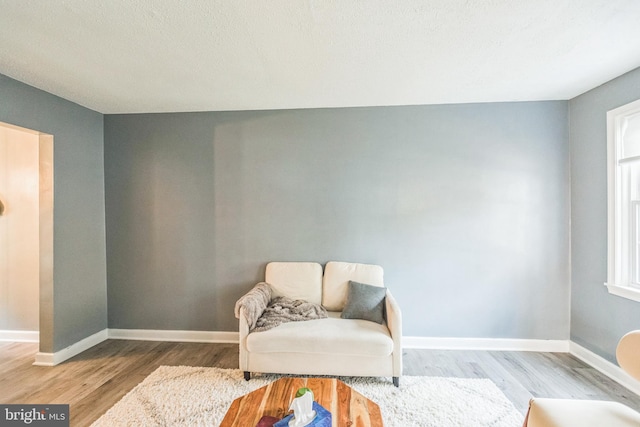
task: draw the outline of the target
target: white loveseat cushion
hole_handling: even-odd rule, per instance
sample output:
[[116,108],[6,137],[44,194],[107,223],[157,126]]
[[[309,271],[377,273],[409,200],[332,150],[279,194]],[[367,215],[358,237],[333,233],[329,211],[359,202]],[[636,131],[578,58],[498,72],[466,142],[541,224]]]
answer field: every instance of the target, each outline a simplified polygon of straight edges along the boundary
[[340,313],[330,312],[329,318],[298,322],[285,323],[275,328],[266,331],[252,333],[247,336],[246,345],[249,352],[264,353],[316,353],[330,355],[334,354],[368,356],[389,356],[393,351],[393,342],[386,325],[358,319],[339,319]]
[[319,263],[307,262],[272,262],[267,264],[265,274],[265,281],[272,286],[273,296],[283,296],[294,299],[300,299],[317,304],[321,304],[322,294],[322,267]]
[[348,283],[350,280],[374,286],[384,286],[383,275],[383,270],[381,266],[375,265],[332,261],[326,264],[323,280],[322,304],[328,311],[342,311],[346,300],[348,289]]

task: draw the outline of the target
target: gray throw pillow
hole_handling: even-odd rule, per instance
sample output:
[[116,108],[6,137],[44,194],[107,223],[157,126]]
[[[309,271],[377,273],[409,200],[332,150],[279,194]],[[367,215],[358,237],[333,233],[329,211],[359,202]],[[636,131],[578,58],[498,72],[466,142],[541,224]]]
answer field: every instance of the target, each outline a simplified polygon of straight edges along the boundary
[[349,281],[348,292],[344,308],[340,318],[349,319],[361,319],[375,322],[381,324],[384,322],[384,315],[386,288]]

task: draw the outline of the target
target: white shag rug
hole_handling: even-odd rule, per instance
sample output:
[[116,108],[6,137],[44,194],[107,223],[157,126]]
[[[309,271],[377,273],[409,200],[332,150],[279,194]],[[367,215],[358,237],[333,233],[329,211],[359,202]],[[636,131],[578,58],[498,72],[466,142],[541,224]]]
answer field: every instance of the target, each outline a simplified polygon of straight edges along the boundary
[[[245,381],[241,370],[200,367],[180,367],[161,366],[126,395],[115,405],[93,424],[94,427],[145,426],[219,426],[233,400],[283,376],[254,374],[249,382]],[[394,386],[388,378],[378,378],[340,377],[340,379],[379,405],[386,427],[483,427],[521,427],[524,417],[490,379],[470,379],[402,376],[399,389]]]

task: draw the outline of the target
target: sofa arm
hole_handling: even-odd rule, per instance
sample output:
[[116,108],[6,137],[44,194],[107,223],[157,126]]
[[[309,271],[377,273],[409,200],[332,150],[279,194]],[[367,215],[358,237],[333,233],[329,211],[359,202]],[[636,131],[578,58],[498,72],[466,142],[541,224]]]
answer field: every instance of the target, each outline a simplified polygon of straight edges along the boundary
[[394,344],[393,355],[393,369],[395,377],[400,377],[402,374],[402,317],[400,308],[390,291],[387,288],[385,302],[387,326],[389,330]]
[[261,282],[257,284],[237,301],[234,308],[234,314],[239,320],[239,365],[241,370],[245,371],[245,376],[248,369],[248,353],[246,345],[246,339],[251,329],[255,327],[257,321],[267,306],[271,299],[272,293],[271,287],[265,282]]
[[240,308],[239,319],[239,366],[242,371],[248,371],[248,352],[246,342],[247,337],[249,333],[249,326],[246,319],[247,317],[245,313],[243,307]]

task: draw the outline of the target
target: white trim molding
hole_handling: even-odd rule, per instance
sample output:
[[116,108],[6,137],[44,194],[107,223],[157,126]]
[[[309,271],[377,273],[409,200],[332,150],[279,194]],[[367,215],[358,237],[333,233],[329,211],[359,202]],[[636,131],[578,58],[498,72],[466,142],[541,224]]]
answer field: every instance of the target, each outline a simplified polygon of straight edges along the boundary
[[27,331],[5,330],[0,330],[0,342],[31,342],[35,343],[39,342],[39,331]]
[[39,366],[54,366],[59,364],[108,339],[108,330],[104,329],[69,346],[59,351],[52,353],[48,353],[38,352],[36,355],[34,365]]
[[405,336],[402,340],[403,348],[428,349],[461,350],[479,350],[502,351],[526,351],[549,352],[569,352],[569,340],[514,339],[486,338],[451,338],[429,337],[409,337]]
[[640,290],[634,287],[628,286],[622,286],[614,284],[605,283],[609,293],[617,296],[640,302]]
[[[628,389],[634,393],[640,396],[640,383],[614,364],[572,341],[565,340],[479,338],[416,337],[415,337],[406,336],[402,338],[403,348],[426,349],[458,350],[511,351],[524,351],[569,353]],[[139,329],[105,329],[62,350],[52,353],[37,353],[34,365],[41,366],[55,366],[108,339],[179,342],[225,343],[236,344],[240,341],[238,332],[212,331],[149,330]]]
[[[37,353],[34,365],[43,366],[54,366],[108,339],[151,341],[181,342],[222,343],[239,344],[239,336],[238,332],[214,331],[151,330],[141,329],[105,329],[62,350],[54,353]],[[569,352],[569,341],[565,340],[509,339],[483,338],[450,338],[410,337],[404,336],[402,340],[404,348],[429,349],[464,350],[520,351],[557,352]]]
[[136,340],[149,341],[184,342],[221,343],[239,343],[239,334],[235,332],[193,331],[159,330],[125,329],[105,329],[78,342],[62,350],[52,353],[37,352],[34,365],[39,366],[55,366],[108,339]]
[[636,394],[640,396],[640,381],[636,380],[615,364],[607,360],[587,349],[572,341],[571,340],[569,353],[591,366],[597,370]]
[[197,331],[165,330],[124,329],[109,329],[109,339],[135,340],[150,341],[185,342],[220,343],[239,343],[239,334],[236,332]]

